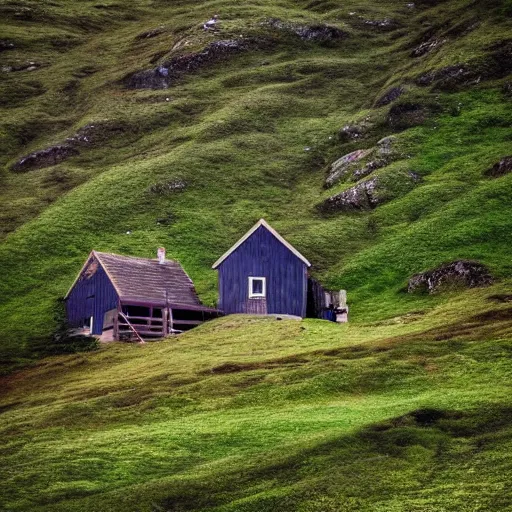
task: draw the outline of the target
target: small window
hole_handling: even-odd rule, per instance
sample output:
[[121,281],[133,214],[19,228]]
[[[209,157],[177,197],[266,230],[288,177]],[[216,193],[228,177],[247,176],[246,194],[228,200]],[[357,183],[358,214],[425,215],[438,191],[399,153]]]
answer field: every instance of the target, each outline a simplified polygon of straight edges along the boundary
[[262,298],[266,297],[266,278],[262,277],[249,277],[249,298],[258,298],[258,297]]

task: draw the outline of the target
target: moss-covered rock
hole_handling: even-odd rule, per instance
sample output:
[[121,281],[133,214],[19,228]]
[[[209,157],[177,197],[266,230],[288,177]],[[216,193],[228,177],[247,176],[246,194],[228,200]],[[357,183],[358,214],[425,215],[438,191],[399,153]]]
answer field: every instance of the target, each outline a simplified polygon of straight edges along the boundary
[[359,182],[355,185],[336,194],[328,198],[317,206],[318,210],[324,213],[342,212],[362,210],[371,210],[382,204],[407,193],[414,188],[420,180],[420,176],[416,173],[412,171],[393,169],[368,178]]
[[408,285],[408,293],[425,291],[431,294],[441,291],[442,289],[460,286],[471,288],[489,285],[494,281],[488,269],[484,265],[478,262],[461,260],[443,265],[435,269],[417,274],[410,278]]

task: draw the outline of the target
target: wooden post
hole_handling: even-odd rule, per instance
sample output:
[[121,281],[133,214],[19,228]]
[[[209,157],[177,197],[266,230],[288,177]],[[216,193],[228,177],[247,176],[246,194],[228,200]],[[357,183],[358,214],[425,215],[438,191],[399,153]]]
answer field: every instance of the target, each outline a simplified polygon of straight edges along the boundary
[[163,326],[163,335],[164,337],[168,335],[169,333],[169,313],[167,305],[163,310],[162,320]]
[[118,301],[116,312],[114,317],[113,328],[113,340],[115,341],[119,341],[119,313],[121,308],[120,301]]
[[169,316],[170,328],[170,332],[172,335],[174,331],[173,324],[173,313],[171,308],[169,308]]

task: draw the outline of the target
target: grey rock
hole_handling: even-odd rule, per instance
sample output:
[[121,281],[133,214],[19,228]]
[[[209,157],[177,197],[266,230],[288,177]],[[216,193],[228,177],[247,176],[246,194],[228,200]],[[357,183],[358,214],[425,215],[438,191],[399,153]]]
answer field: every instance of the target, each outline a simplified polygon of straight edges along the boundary
[[399,158],[400,155],[394,151],[393,146],[396,139],[394,136],[389,136],[380,140],[374,148],[357,150],[346,155],[335,161],[332,165],[329,173],[325,181],[324,187],[329,188],[341,181],[358,181],[363,178],[368,176],[376,170],[384,167],[393,161]]
[[296,35],[301,39],[306,41],[325,42],[340,40],[348,36],[348,34],[340,29],[334,26],[322,24],[304,25],[285,21],[275,18],[270,18],[261,24],[265,25],[277,30],[285,31]]
[[328,177],[326,178],[325,185],[328,188],[332,186],[339,181],[349,173],[351,168],[352,164],[359,161],[365,157],[373,151],[371,150],[364,150],[360,149],[362,150],[357,150],[341,157],[332,164]]
[[506,77],[512,72],[512,40],[503,40],[487,48],[488,52],[484,57],[474,60],[468,63],[449,66],[439,69],[430,71],[417,77],[415,81],[418,86],[429,86],[435,83],[435,89],[448,92],[460,90],[462,88],[473,86],[485,80],[498,79]]
[[393,153],[393,147],[396,141],[396,137],[392,135],[383,138],[378,141],[377,144],[379,153],[383,156],[390,155]]
[[51,166],[60,163],[68,158],[79,154],[78,150],[67,144],[61,144],[63,145],[58,145],[34,152],[22,158],[12,166],[12,170],[16,172],[24,172]]
[[430,294],[438,292],[447,287],[460,286],[471,288],[485,286],[492,284],[493,279],[487,268],[481,263],[472,261],[458,260],[441,266],[436,269],[417,274],[410,278],[408,285],[408,292],[427,292]]
[[393,102],[401,96],[405,92],[405,88],[402,86],[397,86],[399,87],[394,87],[390,89],[376,101],[375,104],[376,107],[381,107],[389,104]]
[[350,142],[355,140],[362,139],[369,132],[373,125],[365,121],[363,121],[356,124],[350,124],[346,125],[340,130],[338,135],[341,142]]
[[82,127],[73,135],[66,139],[66,143],[74,147],[84,147],[102,144],[118,135],[124,135],[129,132],[134,133],[138,131],[138,127],[130,125],[125,122],[117,120],[103,120],[88,124]]
[[[402,172],[396,173],[393,177],[378,175],[360,182],[353,186],[335,195],[330,197],[323,202],[317,205],[317,209],[324,213],[359,211],[370,210],[394,198],[398,193],[396,189],[400,188],[400,193],[406,192],[412,189],[420,180],[419,175],[411,171]],[[398,188],[393,182],[394,181],[400,184]]]
[[178,179],[174,179],[167,182],[159,183],[154,184],[149,187],[148,192],[159,195],[164,195],[176,192],[180,192],[186,189],[187,184],[184,180]]
[[396,21],[389,18],[385,18],[380,20],[364,20],[364,25],[369,27],[383,31],[392,31],[400,28],[400,24]]
[[410,57],[419,57],[427,54],[438,48],[447,42],[447,39],[440,39],[434,37],[422,43],[411,52]]
[[182,56],[172,58],[172,59],[155,68],[137,72],[127,75],[122,81],[125,87],[131,89],[164,89],[169,87],[173,81],[184,75],[217,61],[224,59],[233,54],[248,50],[251,45],[254,41],[239,39],[233,39],[229,40],[221,40],[213,42],[208,45],[200,52],[187,54]]
[[498,162],[492,167],[485,172],[485,175],[494,178],[498,178],[507,174],[509,174],[512,170],[512,156],[507,156],[502,159]]

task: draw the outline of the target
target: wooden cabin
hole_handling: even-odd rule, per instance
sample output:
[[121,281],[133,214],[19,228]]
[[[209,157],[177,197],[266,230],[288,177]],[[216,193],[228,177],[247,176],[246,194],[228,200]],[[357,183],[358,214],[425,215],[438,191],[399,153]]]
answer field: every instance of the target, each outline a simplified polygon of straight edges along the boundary
[[219,307],[226,314],[238,313],[291,315],[302,318],[306,316],[308,292],[308,269],[311,265],[307,259],[272,228],[265,220],[261,219],[235,244],[213,264],[213,269],[218,270]]
[[146,259],[92,251],[67,294],[65,298],[68,321],[70,326],[98,336],[106,335],[106,339],[121,340],[139,340],[150,338],[160,338],[172,333],[180,333],[220,314],[218,310],[206,307],[201,304],[191,280],[178,262],[165,259],[165,249],[159,248],[158,259]]

